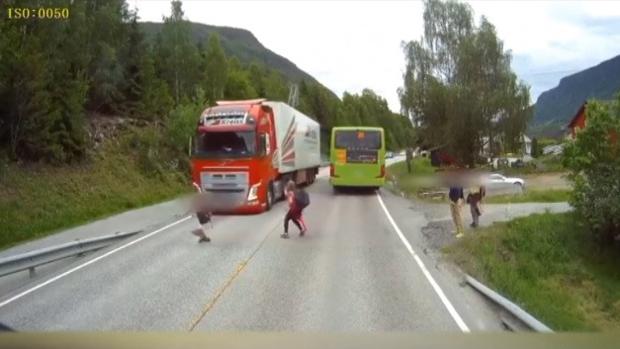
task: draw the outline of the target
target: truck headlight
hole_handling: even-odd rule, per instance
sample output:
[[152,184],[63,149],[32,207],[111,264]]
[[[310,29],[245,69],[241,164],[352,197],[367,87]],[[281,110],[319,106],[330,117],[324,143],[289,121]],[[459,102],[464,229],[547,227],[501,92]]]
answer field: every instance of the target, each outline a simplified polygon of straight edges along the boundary
[[251,187],[249,191],[247,200],[250,201],[255,200],[259,197],[257,195],[259,186],[261,185],[261,182],[259,182]]

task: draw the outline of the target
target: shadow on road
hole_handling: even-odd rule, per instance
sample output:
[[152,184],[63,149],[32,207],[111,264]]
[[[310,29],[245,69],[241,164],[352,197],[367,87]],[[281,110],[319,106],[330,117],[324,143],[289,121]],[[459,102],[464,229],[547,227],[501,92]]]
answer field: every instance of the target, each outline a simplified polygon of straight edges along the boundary
[[0,324],[0,332],[15,332],[15,330],[1,323]]

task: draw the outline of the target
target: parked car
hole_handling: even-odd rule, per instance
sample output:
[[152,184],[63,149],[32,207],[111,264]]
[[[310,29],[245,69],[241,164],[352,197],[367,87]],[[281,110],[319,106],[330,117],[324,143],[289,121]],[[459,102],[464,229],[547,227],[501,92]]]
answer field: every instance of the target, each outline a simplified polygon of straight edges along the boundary
[[522,188],[526,185],[523,179],[515,177],[506,177],[500,174],[494,173],[487,176],[484,180],[486,185],[495,186],[495,187],[505,185],[513,185]]
[[393,152],[389,151],[387,151],[385,155],[386,158],[393,158],[394,156]]

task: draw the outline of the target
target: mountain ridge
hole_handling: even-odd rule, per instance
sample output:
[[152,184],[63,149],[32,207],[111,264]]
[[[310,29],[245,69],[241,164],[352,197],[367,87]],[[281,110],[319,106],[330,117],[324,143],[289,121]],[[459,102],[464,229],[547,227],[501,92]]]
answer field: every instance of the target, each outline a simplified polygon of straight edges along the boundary
[[592,98],[604,100],[611,99],[616,93],[620,92],[620,54],[586,69],[562,78],[557,86],[544,92],[538,97],[534,109],[534,115],[530,129],[533,134],[551,135],[555,136],[562,133],[562,127],[565,127],[583,103]]
[[[234,56],[238,58],[241,63],[248,64],[254,62],[258,62],[263,64],[282,73],[285,77],[293,82],[299,82],[303,80],[309,81],[320,84],[316,78],[301,69],[295,64],[287,58],[274,52],[262,44],[251,31],[246,29],[224,26],[216,26],[202,23],[190,22],[192,39],[198,43],[206,43],[210,34],[215,33],[219,35],[221,44],[227,56]],[[152,40],[161,30],[163,23],[146,21],[138,23],[148,39]]]

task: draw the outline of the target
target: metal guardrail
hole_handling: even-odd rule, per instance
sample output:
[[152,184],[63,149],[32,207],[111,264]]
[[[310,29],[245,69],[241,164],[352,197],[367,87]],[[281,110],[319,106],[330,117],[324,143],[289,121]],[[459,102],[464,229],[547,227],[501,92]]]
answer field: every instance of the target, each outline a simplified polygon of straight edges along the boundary
[[0,258],[0,277],[26,270],[29,270],[31,278],[34,274],[36,267],[70,257],[83,254],[87,252],[94,251],[105,247],[118,240],[140,233],[141,231],[133,232],[120,232],[115,234],[81,240],[77,240],[59,245],[40,249],[4,258]]
[[465,281],[481,293],[505,309],[533,330],[537,332],[543,332],[552,333],[553,331],[548,327],[521,308],[504,297],[492,290],[469,275],[466,274]]

